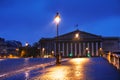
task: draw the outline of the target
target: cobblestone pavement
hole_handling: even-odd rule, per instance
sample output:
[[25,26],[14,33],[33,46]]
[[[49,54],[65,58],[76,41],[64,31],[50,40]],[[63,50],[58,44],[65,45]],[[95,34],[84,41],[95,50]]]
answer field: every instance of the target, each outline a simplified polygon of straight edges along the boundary
[[97,57],[98,58],[74,58],[67,60],[69,61],[64,62],[63,61],[61,65],[57,65],[49,68],[44,69],[42,74],[39,75],[31,79],[32,80],[120,80],[120,71],[118,70],[106,61],[105,59]]

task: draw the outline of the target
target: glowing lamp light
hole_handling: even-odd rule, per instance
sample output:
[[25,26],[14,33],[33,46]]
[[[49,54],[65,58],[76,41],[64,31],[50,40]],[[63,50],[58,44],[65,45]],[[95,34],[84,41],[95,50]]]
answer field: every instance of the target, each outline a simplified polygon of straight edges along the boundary
[[57,25],[59,24],[61,19],[59,13],[57,13],[54,20]]
[[46,50],[44,49],[46,48],[42,48],[42,51]]
[[88,53],[87,56],[90,57],[91,57],[90,53]]
[[60,17],[58,15],[55,19],[55,22],[58,23],[60,22]]
[[70,53],[69,56],[72,57],[73,55],[74,54]]
[[86,50],[89,50],[89,48],[86,48]]
[[28,46],[30,44],[27,42],[26,41],[25,46]]
[[52,51],[52,55],[54,52],[55,51]]
[[102,48],[100,48],[100,51],[102,51]]
[[75,33],[75,38],[79,38],[79,33],[77,33],[76,35]]
[[87,57],[91,57],[90,52],[91,51],[88,51],[87,56]]

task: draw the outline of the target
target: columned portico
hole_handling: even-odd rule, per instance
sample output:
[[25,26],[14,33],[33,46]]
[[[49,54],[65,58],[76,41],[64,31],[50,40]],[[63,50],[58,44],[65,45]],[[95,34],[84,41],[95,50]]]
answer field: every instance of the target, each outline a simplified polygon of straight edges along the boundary
[[[92,34],[77,30],[63,35],[61,35],[60,34],[59,39],[57,47],[55,42],[56,38],[49,39],[47,40],[46,38],[46,42],[43,41],[41,45],[42,48],[44,44],[44,48],[48,47],[46,48],[49,49],[48,51],[48,55],[51,51],[50,50],[53,50],[56,56],[56,50],[58,47],[58,53],[62,54],[62,57],[69,57],[71,53],[71,56],[76,57],[81,57],[85,56],[83,57],[87,56],[88,51],[90,55],[93,56],[99,56],[98,50],[100,49],[98,48],[102,48],[102,40],[101,36],[99,36]],[[45,46],[48,42],[50,44],[46,46]],[[77,38],[76,36],[77,33]]]

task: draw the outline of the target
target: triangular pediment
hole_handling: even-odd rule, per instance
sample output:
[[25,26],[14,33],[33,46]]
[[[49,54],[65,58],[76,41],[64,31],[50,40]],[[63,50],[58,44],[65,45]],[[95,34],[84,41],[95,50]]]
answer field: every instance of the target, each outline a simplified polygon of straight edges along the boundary
[[75,31],[67,33],[67,34],[60,35],[59,38],[60,39],[64,40],[65,39],[69,40],[78,39],[76,38],[80,39],[84,39],[95,38],[93,39],[97,38],[101,38],[101,36],[96,35],[82,31],[78,30],[75,30]]

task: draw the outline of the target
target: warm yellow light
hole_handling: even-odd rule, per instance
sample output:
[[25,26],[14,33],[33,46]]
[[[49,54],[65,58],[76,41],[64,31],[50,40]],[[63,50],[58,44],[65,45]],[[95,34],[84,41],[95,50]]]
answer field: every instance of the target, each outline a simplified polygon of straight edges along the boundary
[[86,50],[89,50],[89,48],[86,48]]
[[[41,75],[39,80],[44,80],[50,78],[48,79],[51,80],[70,80],[66,78],[68,77],[66,77],[68,72],[69,67],[65,66],[57,66],[49,69],[50,72],[45,74],[47,75],[46,77],[44,73],[42,77]],[[47,78],[47,77],[48,77],[49,78]]]
[[85,63],[89,61],[89,59],[85,58],[73,58],[75,59],[71,59],[70,62],[74,64],[81,64]]
[[59,24],[61,19],[60,18],[60,17],[59,13],[57,13],[54,20],[57,25]]
[[54,79],[60,79],[65,77],[65,74],[63,69],[58,69],[60,70],[56,70],[54,75],[52,75],[56,78]]
[[19,51],[19,48],[16,48],[16,51]]
[[58,24],[60,21],[60,17],[58,16],[55,18],[55,22]]
[[46,50],[44,49],[46,48],[42,48],[42,51]]
[[75,33],[75,38],[79,38],[79,33],[77,33],[76,35]]
[[26,54],[24,49],[23,51],[22,49],[21,53],[21,57],[22,57]]
[[100,51],[102,51],[102,48],[100,48]]
[[12,58],[14,56],[11,54],[10,53],[9,58]]
[[51,52],[54,53],[54,51]]
[[[69,59],[70,65],[63,65],[55,66],[51,68],[46,69],[48,68],[44,69],[46,70],[43,69],[43,74],[42,75],[37,77],[37,78],[34,79],[37,80],[85,80],[86,79],[86,75],[85,75],[84,71],[86,71],[86,63],[87,65],[89,61],[90,63],[89,59],[90,60],[89,58],[72,58],[74,59]],[[75,64],[78,63],[80,64]]]

